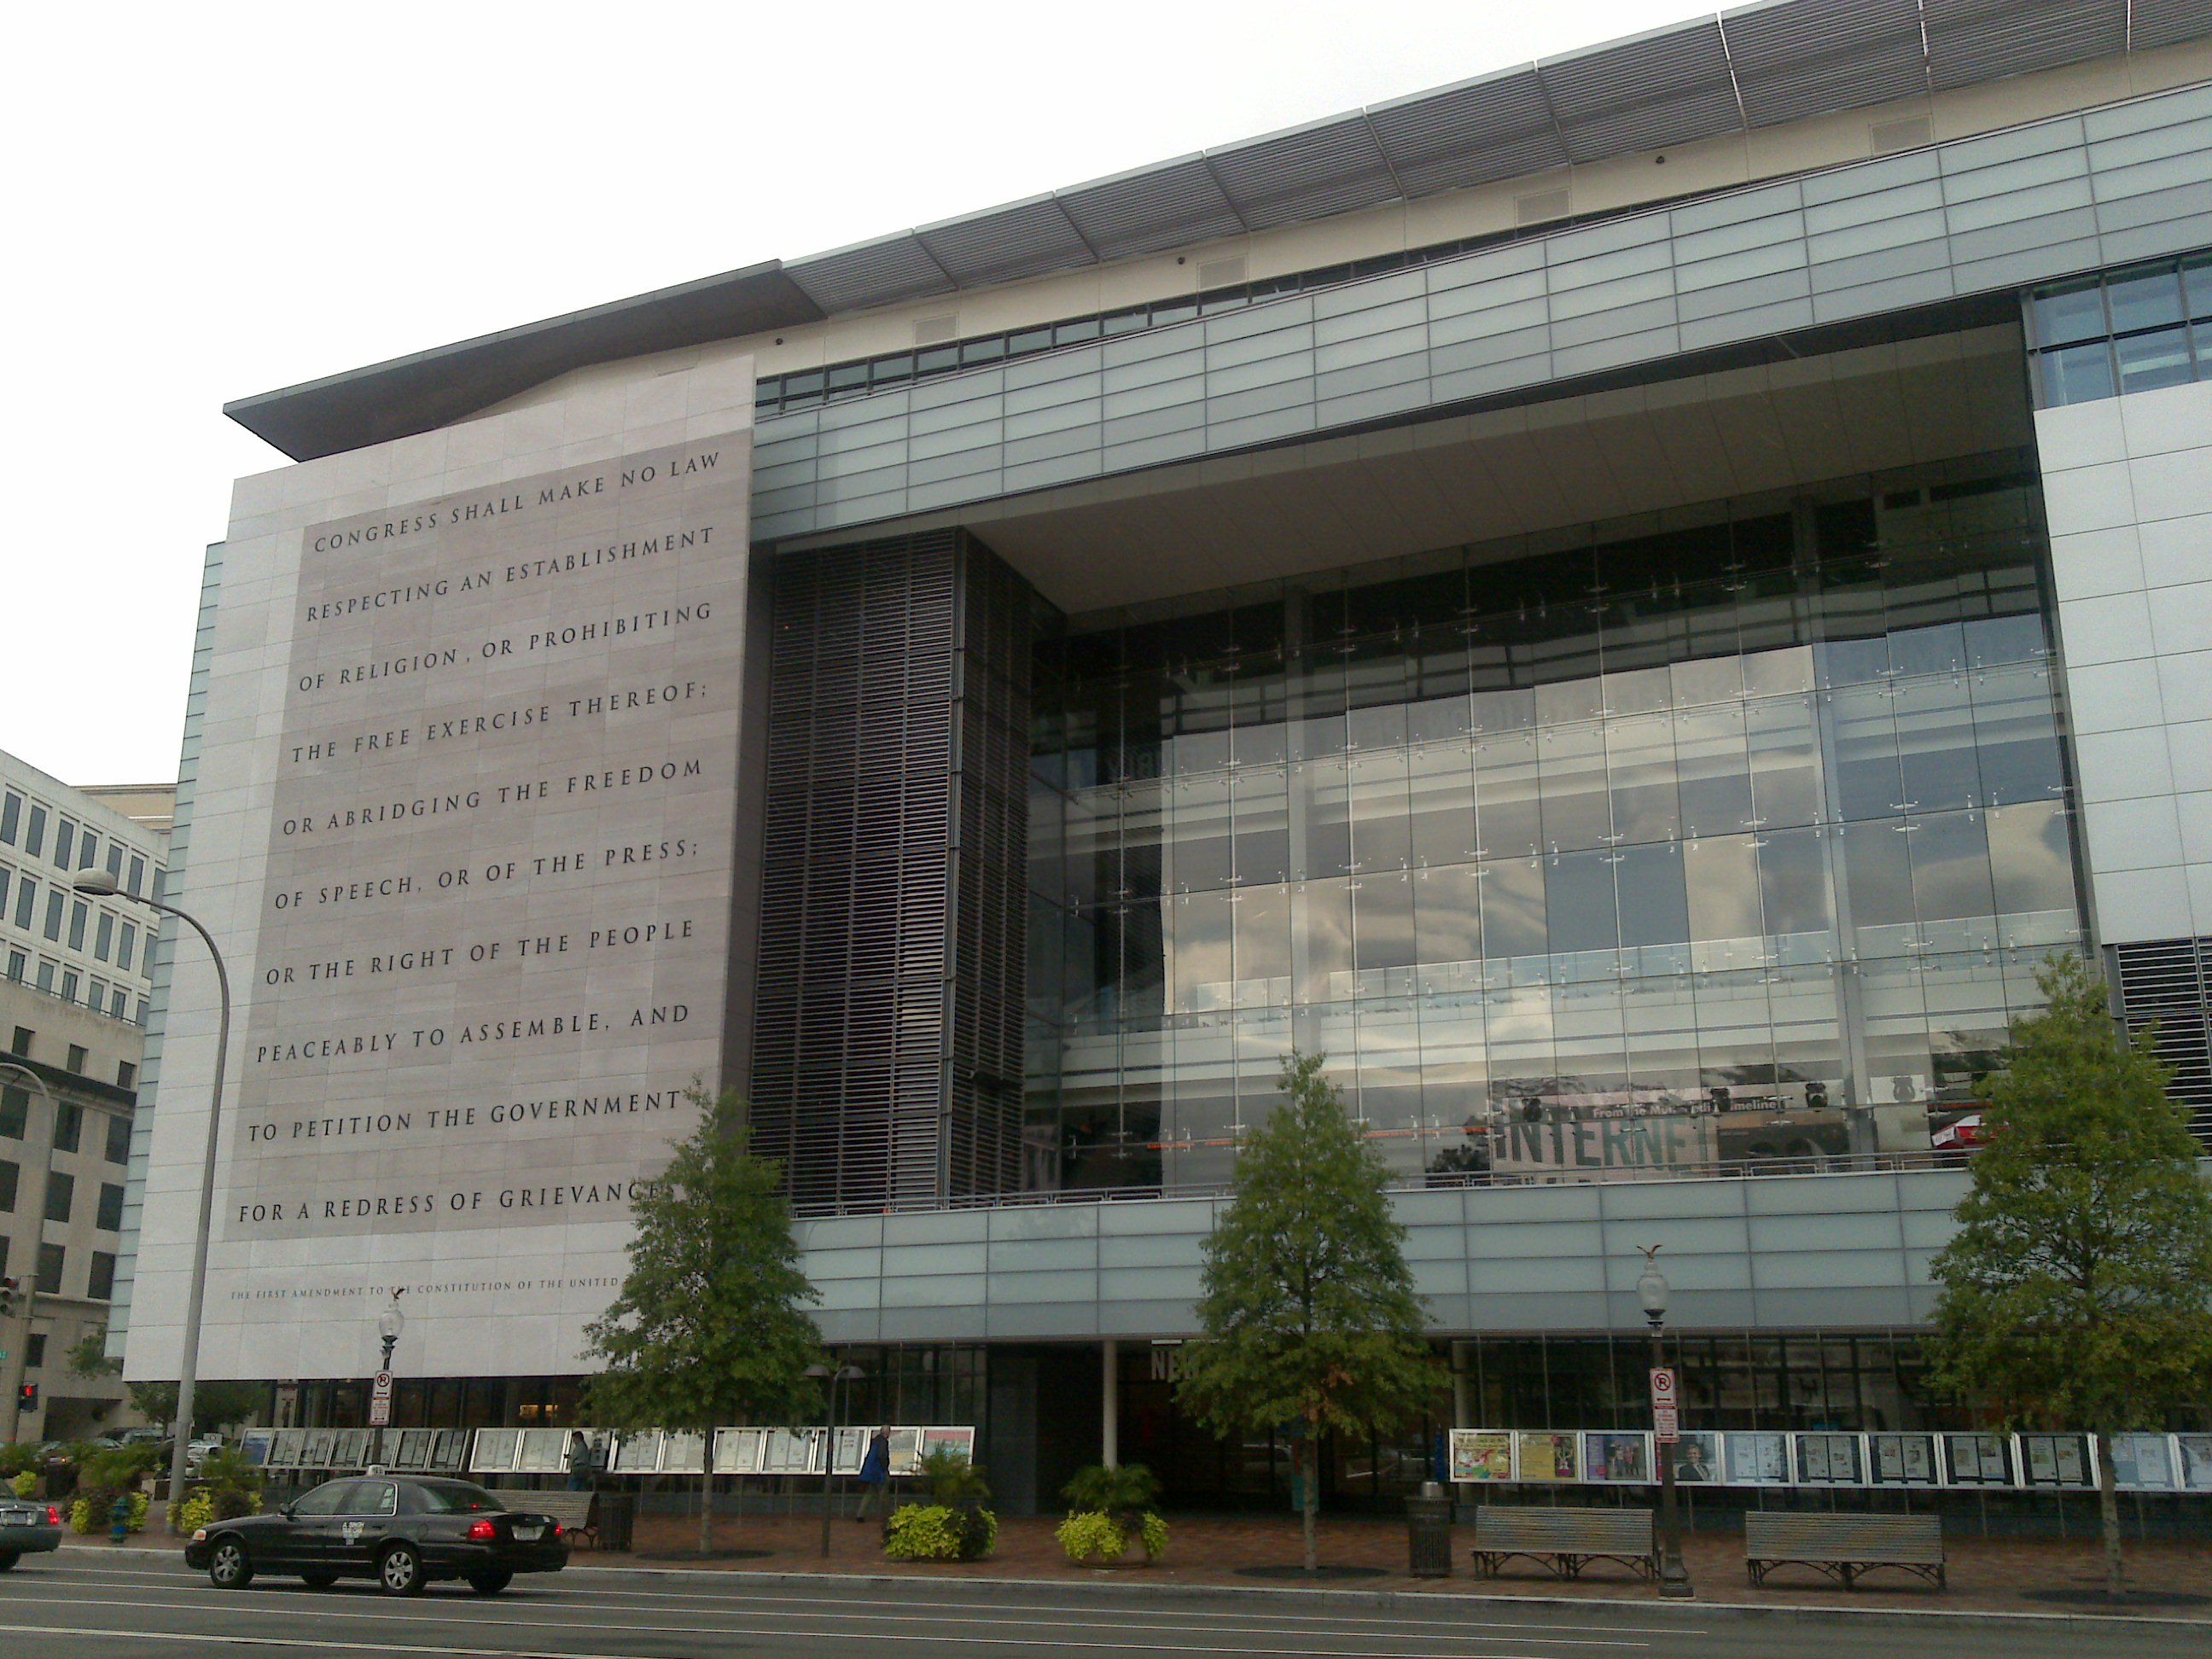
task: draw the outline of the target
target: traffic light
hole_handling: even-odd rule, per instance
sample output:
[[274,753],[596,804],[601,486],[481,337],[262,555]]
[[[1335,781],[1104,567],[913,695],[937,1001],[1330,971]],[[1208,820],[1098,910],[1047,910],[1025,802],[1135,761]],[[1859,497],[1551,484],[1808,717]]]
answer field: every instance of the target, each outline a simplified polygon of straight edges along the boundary
[[19,1280],[15,1277],[0,1278],[0,1319],[10,1318],[14,1312]]
[[28,1413],[34,1412],[39,1408],[39,1384],[33,1382],[24,1382],[20,1386],[18,1404],[20,1412]]

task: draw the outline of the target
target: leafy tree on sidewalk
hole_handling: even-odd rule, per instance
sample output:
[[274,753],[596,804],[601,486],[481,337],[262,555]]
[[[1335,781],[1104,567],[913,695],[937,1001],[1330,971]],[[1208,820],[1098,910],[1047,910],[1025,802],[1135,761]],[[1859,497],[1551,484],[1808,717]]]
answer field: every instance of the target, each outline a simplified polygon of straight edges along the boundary
[[2047,1007],[2015,1023],[2011,1064],[1990,1086],[1987,1144],[1973,1157],[1971,1188],[1956,1210],[1960,1230],[1931,1266],[1938,1286],[1935,1382],[1992,1399],[2012,1418],[2088,1431],[2099,1437],[2100,1501],[2107,1594],[2122,1594],[2124,1566],[2111,1448],[2114,1433],[2160,1429],[2175,1407],[2204,1399],[2212,1384],[2212,1194],[2197,1168],[2202,1152],[2166,1093],[2167,1070],[2109,1015],[2104,983],[2078,958],[2052,958],[2038,975]]
[[1403,1255],[1405,1231],[1391,1213],[1385,1164],[1348,1120],[1338,1089],[1322,1075],[1324,1055],[1286,1058],[1279,1079],[1285,1098],[1240,1152],[1232,1196],[1206,1245],[1198,1317],[1203,1335],[1180,1352],[1179,1401],[1219,1436],[1266,1434],[1296,1425],[1305,1571],[1316,1571],[1319,1444],[1324,1432],[1384,1431],[1421,1408],[1443,1383],[1443,1374],[1424,1340],[1422,1306]]
[[[817,1389],[803,1374],[822,1352],[819,1334],[804,1306],[819,1297],[801,1270],[778,1164],[751,1155],[742,1103],[733,1090],[711,1100],[696,1085],[688,1094],[702,1115],[696,1130],[678,1147],[665,1173],[642,1188],[631,1206],[636,1229],[624,1285],[603,1317],[586,1327],[586,1358],[607,1367],[588,1384],[587,1411],[595,1420],[616,1430],[656,1429],[710,1434],[720,1425],[801,1420],[817,1406]],[[702,1492],[700,1551],[711,1548],[712,1505]]]
[[[268,1404],[269,1389],[264,1384],[248,1382],[201,1381],[195,1388],[195,1429],[213,1427],[252,1417]],[[74,1377],[94,1379],[119,1376],[122,1363],[106,1355],[105,1328],[88,1330],[67,1352],[67,1369]],[[142,1382],[125,1384],[134,1408],[152,1425],[170,1426],[176,1413],[179,1389],[175,1382]]]

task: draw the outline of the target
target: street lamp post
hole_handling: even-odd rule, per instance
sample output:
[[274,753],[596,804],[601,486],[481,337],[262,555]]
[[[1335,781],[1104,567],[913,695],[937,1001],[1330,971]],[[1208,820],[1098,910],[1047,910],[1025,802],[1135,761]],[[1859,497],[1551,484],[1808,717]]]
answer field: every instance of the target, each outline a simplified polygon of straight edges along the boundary
[[[1659,1591],[1663,1599],[1692,1598],[1694,1591],[1682,1558],[1673,1443],[1659,1439],[1655,1421],[1654,1450],[1660,1464],[1662,1537]],[[1655,1378],[1665,1367],[1662,1337],[1671,1286],[1655,1262],[1659,1246],[1644,1248],[1644,1267],[1635,1285],[1650,1331],[1650,1364]]]
[[394,1350],[404,1328],[406,1319],[398,1304],[404,1290],[395,1289],[390,1304],[379,1316],[378,1328],[382,1346],[380,1370],[387,1374],[391,1370]]
[[53,1143],[61,1103],[43,1078],[27,1067],[10,1060],[0,1060],[0,1070],[16,1074],[27,1081],[31,1088],[46,1097],[57,1119],[44,1136],[33,1136],[27,1122],[26,1139],[41,1149],[40,1174],[18,1200],[19,1211],[38,1218],[32,1237],[30,1272],[22,1277],[21,1340],[18,1343],[0,1328],[0,1343],[5,1346],[4,1362],[0,1362],[0,1376],[5,1376],[6,1433],[0,1437],[0,1443],[13,1443],[20,1438],[21,1385],[27,1370],[28,1347],[38,1291],[38,1260],[43,1238],[46,1192],[50,1176]]
[[211,933],[194,915],[149,896],[126,895],[115,878],[101,871],[83,872],[72,884],[76,892],[100,896],[129,896],[158,912],[174,915],[198,933],[210,952],[219,990],[219,1030],[208,1117],[187,1306],[183,1326],[176,1419],[168,1488],[170,1503],[182,1502],[195,1398],[199,1344],[211,1228],[219,1128],[232,1009],[227,966]]
[[828,1380],[829,1425],[825,1444],[823,1497],[820,1536],[820,1555],[827,1559],[830,1547],[832,1496],[836,1471],[836,1435],[838,1419],[837,1384],[856,1381],[866,1374],[858,1367],[848,1364],[832,1368],[818,1362],[807,1367],[803,1374],[812,1381]]

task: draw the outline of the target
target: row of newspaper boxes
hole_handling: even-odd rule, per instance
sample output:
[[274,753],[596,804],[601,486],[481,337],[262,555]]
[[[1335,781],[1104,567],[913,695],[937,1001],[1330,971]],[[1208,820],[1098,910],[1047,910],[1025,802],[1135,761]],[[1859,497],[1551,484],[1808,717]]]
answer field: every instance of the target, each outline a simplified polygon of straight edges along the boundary
[[[709,1461],[709,1437],[695,1432],[655,1431],[624,1433],[585,1428],[417,1429],[295,1428],[247,1430],[239,1443],[246,1460],[271,1471],[332,1472],[380,1467],[403,1473],[558,1475],[569,1472],[572,1450],[580,1438],[589,1449],[588,1468],[617,1474],[704,1474]],[[832,1432],[824,1427],[717,1429],[711,1437],[711,1467],[716,1474],[821,1474]],[[930,1452],[945,1448],[964,1458],[972,1456],[975,1431],[969,1425],[885,1426],[890,1475],[912,1475]],[[875,1426],[840,1426],[834,1435],[835,1474],[857,1474]]]
[[[1454,1431],[1449,1437],[1449,1476],[1460,1484],[1654,1484],[1662,1477],[1662,1456],[1671,1462],[1677,1484],[1756,1487],[1777,1486],[2087,1490],[2098,1485],[2098,1448],[2094,1437],[2080,1433],[1684,1431],[1673,1442],[1656,1444],[1649,1431]],[[2127,1492],[2212,1492],[2212,1433],[2131,1433],[2112,1437],[2112,1459],[2116,1487]]]

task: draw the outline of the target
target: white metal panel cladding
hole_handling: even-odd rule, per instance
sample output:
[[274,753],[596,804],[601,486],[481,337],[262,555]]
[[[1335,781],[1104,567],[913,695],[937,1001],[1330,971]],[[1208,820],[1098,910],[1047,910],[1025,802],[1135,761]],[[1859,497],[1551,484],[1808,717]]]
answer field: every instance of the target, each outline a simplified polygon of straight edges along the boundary
[[[1634,1285],[1641,1245],[1662,1244],[1684,1328],[1753,1330],[1924,1324],[1933,1301],[1926,1263],[1953,1228],[1950,1212],[1966,1187],[1963,1172],[1932,1171],[1438,1190],[1393,1195],[1432,1328],[1456,1332],[1593,1332],[1641,1326]],[[796,1224],[807,1273],[826,1292],[818,1321],[833,1343],[1192,1335],[1200,1252],[1222,1200],[1167,1199],[835,1218]]]
[[1276,441],[1798,330],[1861,319],[2212,244],[2212,87],[2198,87],[1470,253],[1451,260],[769,420],[760,425],[756,535],[769,541]]

